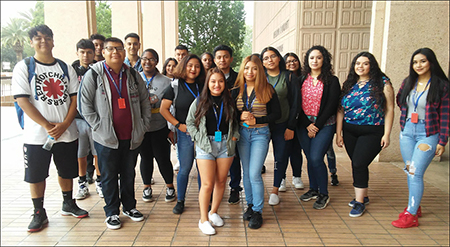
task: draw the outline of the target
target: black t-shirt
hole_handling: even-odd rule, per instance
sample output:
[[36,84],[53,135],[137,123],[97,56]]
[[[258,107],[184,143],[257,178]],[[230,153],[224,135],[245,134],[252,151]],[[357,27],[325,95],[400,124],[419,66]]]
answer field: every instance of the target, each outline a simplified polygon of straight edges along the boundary
[[[215,107],[217,115],[217,119],[213,109],[214,108],[210,108],[207,113],[206,118],[207,135],[209,135],[214,136],[217,129],[217,120],[218,118],[219,119],[222,100],[222,96],[212,96],[213,100],[213,107]],[[226,120],[226,116],[225,109],[223,109],[222,112],[222,117],[221,122],[219,126],[219,130],[223,133],[221,135],[228,134],[228,124]]]
[[[183,79],[179,79],[178,84],[178,91],[177,98],[175,101],[175,117],[181,124],[185,124],[190,105],[195,100],[196,96],[200,94],[203,87],[203,85],[195,83],[186,83]],[[163,96],[163,99],[174,101],[175,94],[173,87],[168,87]],[[189,91],[188,86],[190,89]]]

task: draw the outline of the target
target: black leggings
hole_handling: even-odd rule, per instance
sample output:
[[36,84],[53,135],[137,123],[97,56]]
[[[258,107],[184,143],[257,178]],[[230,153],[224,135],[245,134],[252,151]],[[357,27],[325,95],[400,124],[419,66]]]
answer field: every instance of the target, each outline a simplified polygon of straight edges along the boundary
[[170,130],[166,127],[162,129],[152,132],[146,132],[142,143],[140,147],[140,154],[141,158],[140,167],[141,176],[144,184],[149,186],[151,183],[151,179],[153,175],[154,168],[153,163],[153,158],[155,158],[157,162],[160,172],[166,184],[173,184],[173,169],[172,164],[170,158],[170,144],[167,139]]
[[346,123],[344,120],[343,129],[343,137],[346,150],[352,162],[353,186],[357,188],[368,188],[369,174],[368,167],[381,150],[381,139],[384,134],[384,125],[357,125]]

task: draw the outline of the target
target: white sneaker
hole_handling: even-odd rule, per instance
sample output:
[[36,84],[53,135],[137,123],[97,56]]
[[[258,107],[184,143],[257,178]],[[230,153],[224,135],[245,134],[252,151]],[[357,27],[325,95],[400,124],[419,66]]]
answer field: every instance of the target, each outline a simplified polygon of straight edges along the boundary
[[209,211],[208,216],[209,220],[212,224],[212,225],[220,227],[224,225],[224,222],[222,218],[216,213],[211,214]]
[[212,226],[209,221],[205,221],[204,223],[201,223],[201,220],[199,220],[199,225],[198,223],[199,228],[204,234],[209,235],[213,235],[217,232],[215,230]]
[[301,177],[293,177],[292,183],[296,189],[304,189],[304,185],[301,179]]
[[84,199],[88,197],[90,193],[89,194],[89,190],[88,186],[87,181],[79,184],[79,188],[76,195],[75,194],[75,199],[80,200]]
[[280,186],[278,190],[278,191],[283,192],[285,192],[287,190],[286,187],[286,183],[285,179],[282,179]]
[[180,167],[180,165],[178,161],[177,162],[174,166],[173,164],[173,169],[174,171],[178,171]]
[[270,194],[269,203],[268,201],[269,205],[278,205],[280,201],[280,200],[277,194],[272,194],[274,193]]
[[95,181],[96,189],[96,191],[99,196],[99,197],[104,198],[104,196],[102,190],[102,183],[99,181]]

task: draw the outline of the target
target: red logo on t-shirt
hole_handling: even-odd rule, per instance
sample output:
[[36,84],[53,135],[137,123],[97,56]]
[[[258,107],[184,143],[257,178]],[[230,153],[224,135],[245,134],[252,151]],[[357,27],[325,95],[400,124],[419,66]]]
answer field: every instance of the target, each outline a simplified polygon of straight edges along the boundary
[[56,79],[56,82],[55,79],[56,78],[49,78],[48,80],[44,81],[43,85],[44,83],[43,89],[47,96],[48,97],[53,97],[53,99],[57,99],[58,97],[62,96],[64,91],[64,87],[59,79]]

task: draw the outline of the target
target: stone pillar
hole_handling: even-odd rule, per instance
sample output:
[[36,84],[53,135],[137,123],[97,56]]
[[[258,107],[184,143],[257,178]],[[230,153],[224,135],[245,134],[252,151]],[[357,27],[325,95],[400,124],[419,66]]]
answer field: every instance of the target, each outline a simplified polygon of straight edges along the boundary
[[[428,47],[432,49],[436,54],[438,60],[444,71],[449,71],[449,54],[448,50],[449,46],[449,2],[431,1],[394,1],[382,2],[376,1],[373,6],[371,32],[371,43],[370,48],[377,58],[381,68],[390,78],[394,88],[395,96],[403,80],[409,74],[409,65],[412,53],[419,48]],[[395,113],[394,124],[391,136],[391,144],[389,148],[381,152],[379,156],[379,161],[398,161],[402,159],[400,154],[399,141],[400,128],[399,123],[400,112],[399,108],[395,105]]]
[[89,38],[90,35],[96,32],[95,1],[69,1],[64,3],[56,1],[44,1],[45,24],[51,28],[54,34],[54,42],[53,55],[56,57],[61,59],[70,65],[73,61],[77,59],[76,54],[76,43],[82,38]]
[[[111,14],[112,36],[116,37],[124,41],[124,37],[129,33],[133,32],[138,34],[141,38],[141,44],[143,35],[142,28],[142,22],[141,1],[111,1]],[[139,55],[142,53],[142,44]]]

